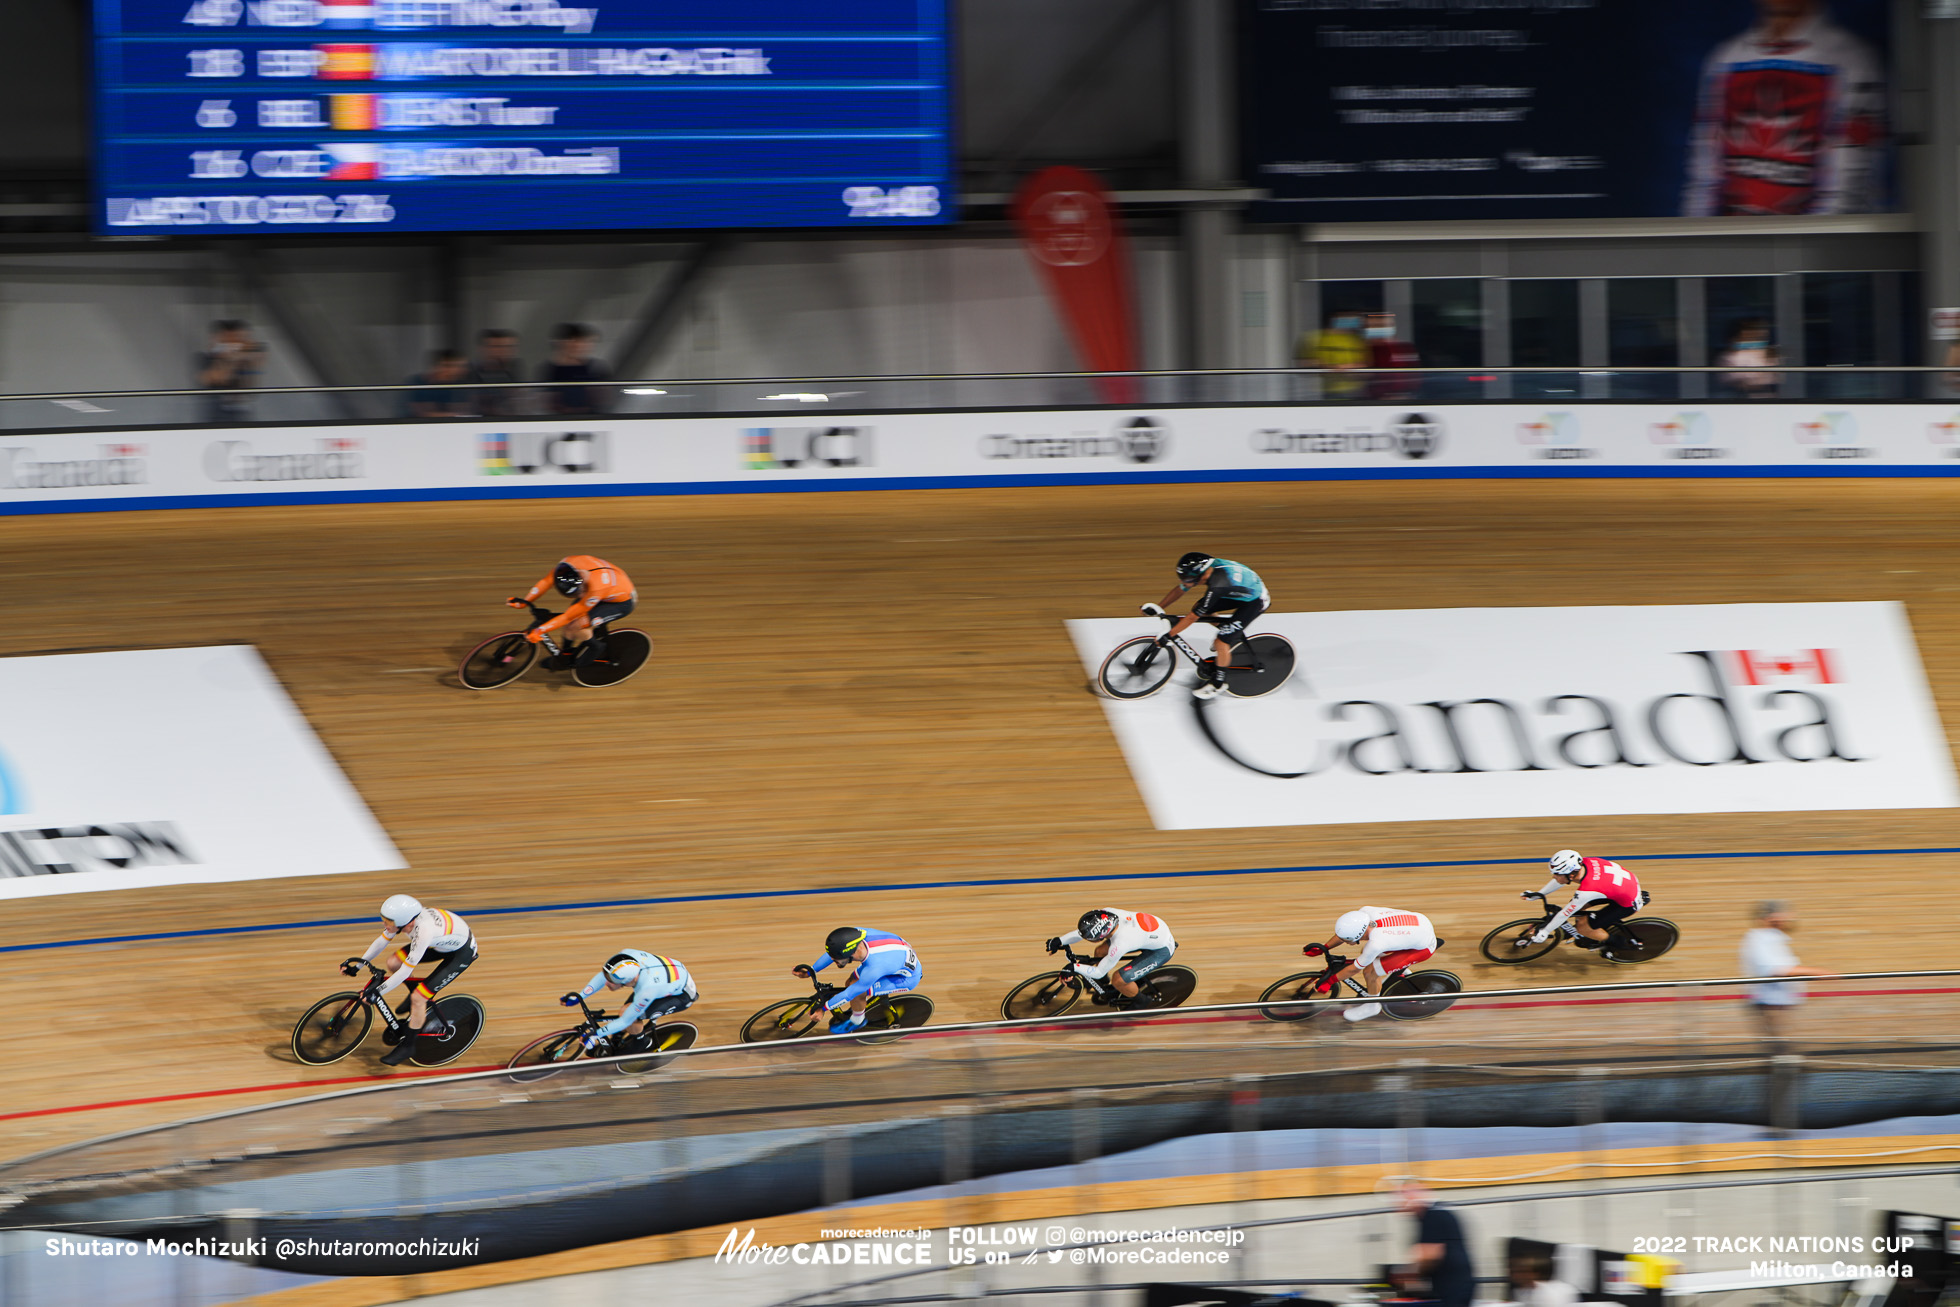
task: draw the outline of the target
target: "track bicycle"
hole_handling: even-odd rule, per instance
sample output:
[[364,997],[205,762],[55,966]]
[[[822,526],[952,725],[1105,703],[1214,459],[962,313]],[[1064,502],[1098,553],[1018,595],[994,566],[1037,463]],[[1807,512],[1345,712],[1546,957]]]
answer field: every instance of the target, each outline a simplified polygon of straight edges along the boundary
[[[1405,967],[1389,975],[1377,1000],[1391,1019],[1407,1021],[1433,1018],[1450,1008],[1462,990],[1462,981],[1454,973],[1439,969],[1416,971]],[[1261,1002],[1285,1002],[1338,997],[1333,977],[1349,964],[1347,958],[1313,943],[1302,950],[1309,956],[1324,955],[1326,965],[1321,970],[1294,974],[1274,983],[1261,996]],[[1319,1002],[1311,1006],[1261,1009],[1261,1015],[1272,1021],[1309,1021],[1345,1005]],[[1369,997],[1366,987],[1357,975],[1349,975],[1343,983],[1357,996]],[[1445,941],[1439,938],[1436,947],[1439,951]]]
[[[1170,681],[1178,666],[1179,653],[1196,667],[1202,657],[1182,635],[1168,632],[1158,636],[1137,636],[1120,643],[1104,660],[1097,672],[1097,683],[1104,695],[1121,700],[1141,699],[1157,693]],[[1222,669],[1227,693],[1238,698],[1257,698],[1271,693],[1282,687],[1292,677],[1297,659],[1292,644],[1280,634],[1264,632],[1250,635],[1234,650],[1234,664]],[[1174,625],[1179,615],[1160,612],[1161,619]],[[1245,664],[1235,661],[1243,656]]]
[[624,1074],[643,1074],[663,1067],[673,1055],[695,1045],[700,1032],[692,1022],[675,1021],[658,1024],[650,1017],[642,1034],[609,1036],[599,1050],[588,1052],[584,1045],[585,1036],[596,1032],[609,1018],[605,1011],[588,1007],[582,994],[578,1003],[584,1019],[576,1026],[547,1034],[522,1047],[507,1064],[513,1081],[530,1082],[547,1078],[580,1058],[623,1058],[616,1066]]
[[[1528,890],[1521,897],[1540,900],[1543,908],[1542,917],[1510,921],[1493,930],[1482,940],[1481,951],[1488,960],[1503,964],[1518,964],[1545,957],[1567,939],[1577,941],[1583,938],[1570,918],[1545,940],[1538,943],[1531,938],[1553,920],[1558,911],[1545,894]],[[1670,920],[1649,916],[1638,916],[1621,921],[1608,928],[1608,939],[1595,949],[1587,949],[1608,962],[1626,965],[1650,961],[1668,952],[1680,939],[1680,928]],[[1641,891],[1641,907],[1652,901],[1650,893]]]
[[619,684],[639,672],[651,651],[651,638],[643,630],[606,626],[571,654],[548,634],[535,643],[527,638],[528,633],[557,615],[552,611],[527,602],[533,620],[525,630],[503,632],[478,644],[462,661],[458,669],[458,678],[467,689],[488,690],[508,685],[525,674],[537,658],[541,646],[548,651],[546,670],[569,670],[576,684],[597,688]]
[[335,1063],[352,1054],[367,1036],[378,1009],[393,1043],[404,1037],[417,1039],[416,1051],[409,1060],[420,1066],[440,1066],[454,1061],[472,1046],[482,1031],[486,1016],[482,1002],[467,994],[441,995],[429,1003],[428,1011],[442,1019],[447,1029],[441,1035],[418,1034],[375,993],[389,974],[368,961],[363,963],[370,974],[360,990],[331,994],[308,1009],[292,1029],[291,1047],[299,1062],[315,1066]]
[[[1108,982],[1084,974],[1075,968],[1098,961],[1094,957],[1078,955],[1065,947],[1061,950],[1067,960],[1066,964],[1032,977],[1011,989],[1001,1003],[1001,1016],[1010,1021],[1054,1018],[1072,1009],[1086,993],[1092,1004],[1136,1011],[1172,1008],[1181,1005],[1193,993],[1198,977],[1186,966],[1168,964],[1138,980],[1139,995],[1133,1006],[1123,1008],[1124,996]],[[1142,949],[1126,954],[1123,964],[1141,955]]]
[[[831,1027],[848,1018],[848,1011],[832,1016],[827,1006],[845,987],[825,983],[812,978],[813,995],[773,1003],[750,1017],[740,1030],[740,1040],[749,1043],[793,1040],[812,1034],[829,1034]],[[891,1042],[904,1030],[924,1025],[934,1010],[933,1000],[919,992],[876,996],[867,1003],[864,1026],[853,1033],[866,1043]]]

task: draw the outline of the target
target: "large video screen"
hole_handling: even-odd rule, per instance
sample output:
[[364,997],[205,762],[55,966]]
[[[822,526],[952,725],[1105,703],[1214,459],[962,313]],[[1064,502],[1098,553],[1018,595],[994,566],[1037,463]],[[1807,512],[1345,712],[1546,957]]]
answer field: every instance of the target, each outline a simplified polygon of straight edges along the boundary
[[1271,195],[1252,216],[1276,222],[1838,214],[1882,211],[1895,207],[1887,69],[1889,0],[1241,0],[1243,135],[1248,179]]
[[175,234],[900,225],[943,223],[954,217],[946,0],[194,0],[95,0],[97,229],[107,233]]

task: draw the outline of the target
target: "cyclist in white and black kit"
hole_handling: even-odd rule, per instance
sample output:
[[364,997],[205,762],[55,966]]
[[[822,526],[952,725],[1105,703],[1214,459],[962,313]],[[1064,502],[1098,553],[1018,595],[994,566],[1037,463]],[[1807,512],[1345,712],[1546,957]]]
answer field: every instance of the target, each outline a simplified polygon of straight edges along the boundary
[[1198,663],[1200,682],[1192,694],[1199,699],[1211,699],[1226,688],[1220,670],[1233,666],[1233,651],[1245,642],[1245,630],[1269,607],[1269,593],[1258,575],[1242,564],[1200,552],[1188,552],[1179,559],[1175,571],[1180,581],[1159,604],[1143,604],[1142,611],[1151,616],[1162,616],[1166,608],[1202,581],[1206,589],[1190,611],[1172,626],[1170,634],[1180,634],[1199,620],[1217,627],[1213,658]]

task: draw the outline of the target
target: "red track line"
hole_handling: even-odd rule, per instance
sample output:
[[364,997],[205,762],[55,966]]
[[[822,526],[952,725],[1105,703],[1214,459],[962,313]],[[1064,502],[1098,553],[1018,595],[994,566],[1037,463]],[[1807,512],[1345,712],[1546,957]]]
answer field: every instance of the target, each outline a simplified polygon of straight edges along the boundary
[[[362,1076],[241,1087],[93,1103],[0,1114],[0,1121],[157,1103],[286,1090],[460,1074],[500,1069],[495,1065],[436,1069],[398,1074],[392,1077]],[[1463,1001],[1465,1009],[1491,1010],[1573,1006],[1666,1003],[1706,1001],[1741,1001],[1743,996],[1735,994],[1687,994],[1683,995],[1617,996],[1588,999],[1525,1000],[1487,1003]],[[1811,995],[1813,999],[1856,997],[1958,994],[1960,987],[1842,991]],[[1257,1012],[1145,1019],[1136,1024],[1199,1024],[1261,1020]],[[1113,1019],[1107,1023],[1027,1024],[1023,1029],[1108,1029],[1124,1024]],[[954,1031],[924,1031],[919,1037],[948,1037],[966,1032]]]
[[380,1081],[384,1079],[422,1078],[496,1070],[498,1065],[432,1069],[398,1074],[392,1077],[362,1076],[239,1087],[92,1103],[1,1114],[0,1121],[184,1100]]

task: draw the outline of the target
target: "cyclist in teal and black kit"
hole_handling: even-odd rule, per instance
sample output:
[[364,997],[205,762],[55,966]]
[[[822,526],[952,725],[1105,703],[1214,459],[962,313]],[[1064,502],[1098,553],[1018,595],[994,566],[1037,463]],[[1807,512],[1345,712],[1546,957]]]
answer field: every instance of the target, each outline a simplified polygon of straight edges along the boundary
[[1213,658],[1199,662],[1200,683],[1193,693],[1197,699],[1211,699],[1226,688],[1220,669],[1232,667],[1233,651],[1245,642],[1246,627],[1268,609],[1269,595],[1260,577],[1245,565],[1199,552],[1184,553],[1175,567],[1179,582],[1159,604],[1144,604],[1141,610],[1152,616],[1164,615],[1165,608],[1201,582],[1207,587],[1190,612],[1172,626],[1170,634],[1180,634],[1198,620],[1217,627]]

